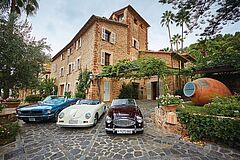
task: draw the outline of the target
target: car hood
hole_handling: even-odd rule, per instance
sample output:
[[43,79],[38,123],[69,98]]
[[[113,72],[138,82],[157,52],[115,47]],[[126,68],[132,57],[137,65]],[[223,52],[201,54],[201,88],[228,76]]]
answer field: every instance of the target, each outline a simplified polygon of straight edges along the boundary
[[137,111],[137,107],[133,106],[125,105],[126,106],[121,106],[113,107],[111,108],[111,112],[113,119],[124,118],[135,118]]
[[18,110],[24,111],[25,110],[37,110],[35,109],[39,110],[49,109],[53,108],[51,107],[55,105],[52,104],[38,103],[36,104],[29,105],[19,108]]
[[73,105],[67,108],[62,111],[66,116],[74,118],[78,118],[83,116],[87,113],[93,113],[96,109],[97,106],[93,105]]

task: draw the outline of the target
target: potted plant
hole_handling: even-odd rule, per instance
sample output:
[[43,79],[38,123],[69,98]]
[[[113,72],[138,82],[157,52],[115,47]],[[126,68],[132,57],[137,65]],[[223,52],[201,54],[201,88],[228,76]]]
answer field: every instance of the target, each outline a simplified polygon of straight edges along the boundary
[[168,93],[164,95],[161,95],[158,99],[158,104],[162,107],[163,107],[164,110],[169,111],[176,111],[177,105],[178,107],[181,103],[182,105],[183,99],[182,101],[181,96],[176,95],[172,95]]
[[8,98],[1,103],[4,104],[5,104],[5,108],[17,108],[21,102],[21,100],[16,98],[12,98],[10,97]]

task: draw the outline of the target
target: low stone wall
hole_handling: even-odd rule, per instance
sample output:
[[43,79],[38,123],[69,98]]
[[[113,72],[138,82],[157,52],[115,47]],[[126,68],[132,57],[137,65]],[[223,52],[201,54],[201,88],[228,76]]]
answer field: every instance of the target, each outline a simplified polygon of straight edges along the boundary
[[179,122],[177,117],[176,108],[175,106],[162,106],[158,108],[158,107],[155,108],[154,119],[155,125],[159,128],[166,132],[178,134],[186,134],[186,132],[183,125]]

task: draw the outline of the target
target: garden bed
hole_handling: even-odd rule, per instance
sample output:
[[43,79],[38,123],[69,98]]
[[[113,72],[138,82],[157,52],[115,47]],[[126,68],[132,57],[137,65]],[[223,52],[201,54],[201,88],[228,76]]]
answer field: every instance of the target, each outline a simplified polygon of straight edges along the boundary
[[19,128],[16,116],[15,109],[11,108],[2,108],[2,104],[0,104],[1,109],[0,110],[0,146],[2,146],[12,142],[16,140],[16,136],[19,130]]

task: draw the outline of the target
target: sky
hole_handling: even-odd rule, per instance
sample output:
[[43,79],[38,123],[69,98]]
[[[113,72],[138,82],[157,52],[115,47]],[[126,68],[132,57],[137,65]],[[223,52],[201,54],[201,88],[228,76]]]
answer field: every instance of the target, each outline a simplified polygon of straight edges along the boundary
[[[27,19],[32,23],[32,34],[38,39],[47,38],[46,42],[49,44],[52,50],[50,53],[52,57],[53,56],[58,53],[61,49],[65,47],[93,14],[98,16],[105,17],[109,18],[113,12],[130,5],[150,24],[148,31],[148,49],[157,51],[157,50],[169,47],[168,31],[166,27],[162,27],[160,24],[162,14],[167,10],[172,10],[169,5],[165,5],[158,3],[158,0],[39,0],[39,9],[36,15]],[[184,46],[188,46],[193,43],[197,41],[200,37],[195,35],[200,32],[198,31],[194,31],[185,38]],[[240,24],[239,23],[227,26],[222,31],[222,33],[234,33],[240,29],[236,27]],[[181,34],[181,28],[177,27],[174,24],[170,26],[171,28],[172,35],[177,34]]]

